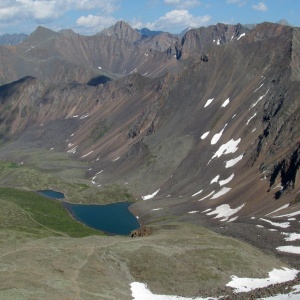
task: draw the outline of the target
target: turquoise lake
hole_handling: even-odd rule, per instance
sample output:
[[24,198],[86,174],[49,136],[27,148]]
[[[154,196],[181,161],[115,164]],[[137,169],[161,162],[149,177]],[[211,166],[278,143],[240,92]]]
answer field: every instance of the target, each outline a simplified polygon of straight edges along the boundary
[[105,232],[105,233],[115,235],[129,235],[131,231],[136,229],[140,227],[140,225],[136,218],[127,208],[133,203],[124,202],[119,203],[115,203],[106,205],[86,205],[65,203],[64,205],[69,211],[75,219],[88,226]]
[[[116,203],[105,205],[94,205],[74,204],[63,202],[64,207],[68,210],[73,217],[80,222],[92,228],[103,231],[108,234],[115,235],[129,235],[131,231],[136,229],[140,227],[140,225],[136,218],[127,208],[133,203],[128,202],[124,202]],[[49,198],[59,199],[63,199],[65,198],[64,194],[56,191],[50,190],[42,190],[37,193]]]

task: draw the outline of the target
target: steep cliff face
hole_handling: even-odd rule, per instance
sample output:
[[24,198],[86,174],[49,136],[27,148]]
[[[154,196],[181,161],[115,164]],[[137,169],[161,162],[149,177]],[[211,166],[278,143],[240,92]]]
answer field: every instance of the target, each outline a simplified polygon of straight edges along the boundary
[[178,58],[186,58],[192,55],[193,56],[200,53],[204,52],[211,47],[212,44],[218,45],[222,45],[239,40],[250,30],[240,24],[234,25],[217,24],[212,26],[189,30],[183,37],[180,43],[175,46]]

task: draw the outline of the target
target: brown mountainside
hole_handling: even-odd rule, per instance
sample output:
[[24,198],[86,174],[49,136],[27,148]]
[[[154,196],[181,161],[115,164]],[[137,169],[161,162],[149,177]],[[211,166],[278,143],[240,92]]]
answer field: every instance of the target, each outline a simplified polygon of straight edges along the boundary
[[[96,160],[91,177],[99,170],[106,170],[96,178],[98,183],[102,185],[113,183],[126,184],[129,190],[138,197],[160,190],[156,197],[163,199],[170,195],[174,199],[184,198],[188,205],[212,207],[225,203],[235,207],[245,204],[240,213],[244,215],[269,212],[275,207],[294,201],[299,183],[298,175],[299,161],[299,86],[289,66],[296,60],[291,48],[296,29],[273,24],[262,24],[239,41],[222,45],[212,44],[207,53],[209,60],[194,59],[181,73],[152,79],[136,74],[107,84],[94,87],[76,83],[53,85],[42,80],[30,78],[2,87],[0,97],[2,105],[2,136],[14,138],[14,133],[31,143],[64,151],[70,151],[69,143],[75,150],[74,157],[90,162]],[[48,134],[53,135],[51,124],[60,120],[63,126],[71,127],[75,136],[62,128],[61,140],[47,139]],[[262,38],[260,32],[264,26],[269,33]],[[197,201],[208,195],[211,200]],[[186,213],[182,206],[176,213]],[[201,190],[199,197],[192,196]],[[63,42],[67,39],[60,39],[56,42]]]

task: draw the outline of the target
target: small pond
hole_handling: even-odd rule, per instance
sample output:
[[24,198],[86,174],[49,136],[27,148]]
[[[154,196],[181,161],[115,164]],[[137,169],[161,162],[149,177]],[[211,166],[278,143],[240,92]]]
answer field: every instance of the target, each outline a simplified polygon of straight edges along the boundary
[[65,198],[64,194],[53,190],[41,190],[37,191],[37,193],[43,196],[50,198],[58,199],[62,199]]
[[[103,231],[109,234],[116,235],[128,235],[131,231],[136,229],[140,227],[140,225],[136,218],[127,208],[133,203],[128,202],[124,202],[116,203],[105,205],[95,205],[73,204],[64,202],[64,206],[70,213],[75,219],[84,224],[95,229]],[[48,198],[61,199],[65,198],[63,193],[51,190],[43,190],[38,192],[39,194]]]

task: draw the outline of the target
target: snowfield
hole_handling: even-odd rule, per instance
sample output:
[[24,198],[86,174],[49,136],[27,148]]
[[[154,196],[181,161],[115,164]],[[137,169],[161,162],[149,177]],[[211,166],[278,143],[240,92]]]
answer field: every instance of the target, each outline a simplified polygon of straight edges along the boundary
[[227,284],[225,285],[236,289],[233,291],[238,292],[247,292],[255,289],[260,288],[266,287],[272,284],[281,283],[289,281],[295,279],[299,271],[294,269],[282,268],[284,269],[273,269],[273,271],[269,272],[269,277],[267,278],[240,278],[236,276],[231,276],[232,280]]
[[267,222],[276,227],[284,228],[288,228],[290,226],[290,222],[282,222],[284,223],[273,222],[269,220],[261,218],[259,219],[266,222]]

